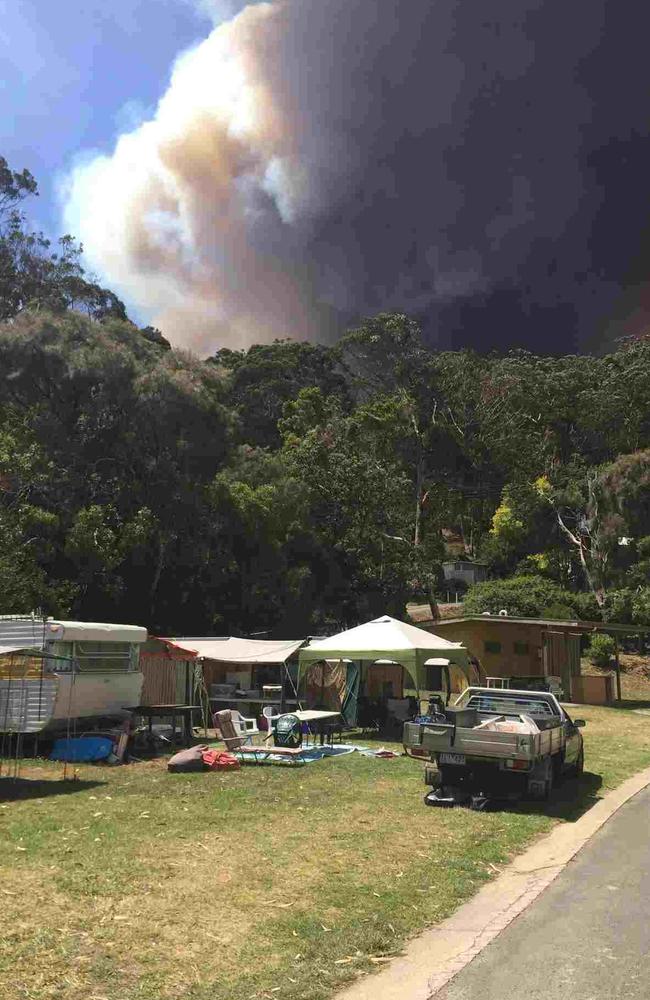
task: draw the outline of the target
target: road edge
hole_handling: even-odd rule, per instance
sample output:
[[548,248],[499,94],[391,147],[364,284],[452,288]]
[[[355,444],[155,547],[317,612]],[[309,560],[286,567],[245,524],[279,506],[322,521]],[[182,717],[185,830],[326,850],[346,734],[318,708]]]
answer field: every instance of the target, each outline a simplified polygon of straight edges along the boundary
[[619,808],[650,784],[650,766],[629,778],[609,792],[575,822],[555,826],[552,831],[513,860],[498,877],[481,888],[478,893],[440,924],[423,932],[408,943],[403,954],[378,973],[364,977],[336,995],[335,1000],[430,1000],[548,887],[581,849]]

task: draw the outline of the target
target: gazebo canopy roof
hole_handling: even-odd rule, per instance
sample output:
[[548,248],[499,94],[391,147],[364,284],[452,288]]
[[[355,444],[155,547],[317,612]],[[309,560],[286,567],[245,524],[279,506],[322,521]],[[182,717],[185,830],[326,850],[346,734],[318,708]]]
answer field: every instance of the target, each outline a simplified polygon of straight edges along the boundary
[[390,660],[416,670],[435,657],[463,665],[467,664],[467,652],[461,643],[453,642],[388,616],[384,616],[324,639],[312,641],[299,652],[300,666],[326,659],[349,659],[373,663],[379,660]]

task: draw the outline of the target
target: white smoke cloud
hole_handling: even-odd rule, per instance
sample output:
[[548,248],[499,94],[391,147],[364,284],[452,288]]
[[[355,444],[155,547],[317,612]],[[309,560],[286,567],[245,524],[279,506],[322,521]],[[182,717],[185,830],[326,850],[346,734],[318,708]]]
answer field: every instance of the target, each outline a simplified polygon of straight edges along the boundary
[[173,69],[170,83],[152,118],[119,138],[111,156],[99,155],[73,168],[67,184],[64,224],[82,240],[89,263],[113,286],[142,309],[175,340],[204,350],[219,342],[245,343],[287,335],[288,320],[306,337],[319,334],[305,290],[304,261],[292,260],[292,240],[284,231],[317,204],[296,148],[293,128],[269,87],[265,63],[272,58],[288,12],[285,3],[251,5],[231,20],[215,28],[203,43],[180,56]]

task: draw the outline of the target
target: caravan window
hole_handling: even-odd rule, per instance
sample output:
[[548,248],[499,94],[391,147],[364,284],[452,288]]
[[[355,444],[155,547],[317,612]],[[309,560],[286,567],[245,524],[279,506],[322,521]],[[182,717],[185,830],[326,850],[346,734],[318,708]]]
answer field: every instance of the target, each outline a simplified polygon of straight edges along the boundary
[[72,671],[74,653],[73,648],[73,643],[64,641],[56,641],[49,644],[48,652],[55,658],[46,660],[46,669],[60,673]]
[[74,643],[74,654],[79,670],[85,672],[126,671],[137,668],[138,648],[136,644],[120,642],[78,641]]

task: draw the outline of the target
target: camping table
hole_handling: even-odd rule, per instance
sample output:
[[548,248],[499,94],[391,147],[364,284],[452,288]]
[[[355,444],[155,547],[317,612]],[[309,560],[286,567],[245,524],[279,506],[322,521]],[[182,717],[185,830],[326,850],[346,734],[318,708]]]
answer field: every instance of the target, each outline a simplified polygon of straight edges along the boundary
[[152,726],[154,717],[165,718],[170,717],[172,721],[173,736],[175,740],[176,732],[176,720],[178,716],[182,719],[184,740],[187,747],[191,746],[193,741],[192,724],[192,713],[200,710],[200,706],[168,704],[170,705],[144,705],[125,707],[126,711],[132,712],[148,719],[149,735],[152,740]]
[[321,746],[324,744],[324,738],[325,734],[323,728],[317,724],[329,719],[340,718],[341,712],[320,710],[297,710],[285,714],[295,715],[301,722],[306,722],[311,726],[312,723],[316,723],[315,730],[319,733]]

